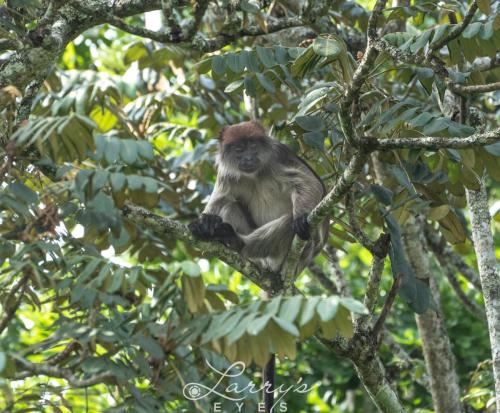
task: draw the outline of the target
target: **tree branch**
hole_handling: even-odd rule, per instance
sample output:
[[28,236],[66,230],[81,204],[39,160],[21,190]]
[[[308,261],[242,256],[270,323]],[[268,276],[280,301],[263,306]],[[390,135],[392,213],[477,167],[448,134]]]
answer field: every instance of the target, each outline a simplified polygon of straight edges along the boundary
[[[117,381],[112,373],[108,372],[101,373],[84,379],[81,379],[72,374],[71,370],[48,365],[41,363],[32,363],[18,356],[14,356],[17,362],[23,366],[27,370],[33,374],[30,375],[43,375],[65,379],[71,387],[80,388],[88,387],[102,383],[112,383]],[[25,372],[16,373],[15,378],[19,379],[29,377]]]
[[461,35],[471,22],[474,15],[478,8],[476,1],[474,0],[472,4],[461,23],[461,24],[457,25],[452,29],[448,35],[444,36],[441,40],[430,46],[429,54],[439,50],[448,43]]
[[418,148],[432,149],[443,148],[448,148],[461,149],[479,146],[489,145],[500,141],[500,128],[484,133],[476,133],[467,137],[433,137],[391,138],[383,139],[369,138],[363,139],[364,144],[368,146],[372,150],[380,149],[384,150],[389,149]]
[[381,332],[386,319],[394,302],[399,288],[401,283],[401,277],[397,277],[399,278],[394,279],[392,286],[387,295],[381,312],[374,326],[372,331],[375,338],[379,343],[380,341],[379,336]]
[[439,263],[444,273],[457,296],[462,302],[467,310],[475,317],[481,320],[486,321],[486,317],[484,311],[473,300],[469,299],[463,290],[449,263],[442,262],[440,261]]
[[424,233],[427,244],[431,249],[439,261],[441,262],[449,263],[455,267],[478,291],[482,291],[481,283],[478,275],[476,271],[466,264],[462,257],[458,254],[449,246],[441,235],[430,226],[426,225],[424,228]]
[[262,269],[255,264],[241,257],[239,253],[229,249],[220,243],[202,241],[193,237],[190,231],[185,225],[168,218],[157,215],[144,208],[130,204],[126,204],[122,210],[124,216],[141,227],[150,229],[156,233],[166,235],[188,243],[201,251],[204,256],[218,258],[226,263],[240,272],[265,291],[274,294],[281,291],[283,287],[279,275]]
[[458,94],[475,93],[485,93],[500,90],[500,82],[495,82],[493,83],[477,85],[463,85],[454,83],[450,83],[450,89],[454,92]]
[[[2,305],[3,307],[3,315],[0,320],[0,335],[8,325],[10,321],[13,317],[20,304],[27,286],[27,283],[29,279],[29,275],[25,274],[16,284],[12,286],[11,290],[5,299]],[[15,296],[18,291],[19,293],[17,297]]]
[[311,263],[308,268],[312,274],[319,282],[330,294],[337,295],[339,294],[339,292],[333,281],[332,281],[318,265]]
[[354,73],[350,85],[348,86],[344,95],[340,102],[340,106],[339,117],[342,130],[348,142],[352,144],[356,144],[358,140],[352,119],[351,113],[352,105],[359,95],[361,88],[365,81],[369,71],[375,60],[377,53],[375,46],[377,35],[377,19],[381,16],[387,0],[377,0],[374,8],[368,22],[367,36],[368,38],[367,45],[360,63]]

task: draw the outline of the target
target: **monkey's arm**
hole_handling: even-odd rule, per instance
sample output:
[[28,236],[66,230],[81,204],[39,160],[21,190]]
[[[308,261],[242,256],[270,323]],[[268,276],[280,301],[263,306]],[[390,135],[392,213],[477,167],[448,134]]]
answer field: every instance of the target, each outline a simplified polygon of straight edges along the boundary
[[206,240],[214,240],[219,241],[231,248],[239,251],[244,247],[244,242],[238,234],[244,234],[252,231],[248,218],[243,210],[231,195],[231,191],[226,182],[226,184],[218,178],[209,201],[200,218],[192,222],[189,226],[192,233],[199,238]]
[[293,227],[294,231],[301,239],[305,240],[310,239],[311,235],[307,219],[308,215],[321,200],[324,195],[324,188],[320,179],[305,165],[300,160],[296,167],[291,173],[292,191],[291,196],[293,207]]

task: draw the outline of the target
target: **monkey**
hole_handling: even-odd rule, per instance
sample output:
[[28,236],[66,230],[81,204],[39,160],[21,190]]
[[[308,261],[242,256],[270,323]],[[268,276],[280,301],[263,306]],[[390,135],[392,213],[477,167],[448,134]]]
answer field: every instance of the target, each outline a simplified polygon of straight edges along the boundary
[[[194,236],[204,240],[216,240],[237,251],[250,260],[272,271],[279,272],[290,248],[295,235],[306,241],[304,248],[295,272],[299,274],[302,270],[322,248],[327,240],[329,229],[329,219],[325,218],[319,227],[311,233],[307,219],[308,215],[326,194],[324,183],[309,165],[284,144],[268,136],[262,125],[255,121],[248,121],[223,128],[219,136],[219,145],[217,159],[217,177],[213,192],[201,216],[188,225]],[[274,385],[275,355],[273,353],[263,371],[263,380],[268,387],[264,392],[264,404],[266,412],[271,413],[274,401]]]
[[203,240],[213,240],[221,242],[228,247],[237,251],[244,257],[273,272],[279,272],[295,235],[303,240],[307,241],[298,264],[297,275],[322,248],[328,239],[329,221],[327,217],[312,234],[307,219],[308,215],[324,196],[326,192],[323,182],[308,164],[294,153],[288,146],[269,136],[263,126],[255,121],[248,121],[225,127],[220,131],[217,159],[217,177],[213,192],[201,216],[188,225],[193,235]]

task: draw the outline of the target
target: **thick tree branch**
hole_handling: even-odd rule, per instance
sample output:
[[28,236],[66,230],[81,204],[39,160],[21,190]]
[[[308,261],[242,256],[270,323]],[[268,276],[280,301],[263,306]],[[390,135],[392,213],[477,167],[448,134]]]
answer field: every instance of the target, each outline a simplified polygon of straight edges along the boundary
[[241,257],[239,253],[229,249],[220,243],[205,242],[195,238],[186,226],[171,219],[157,215],[146,209],[128,203],[122,210],[125,217],[144,228],[148,228],[158,234],[163,234],[188,243],[201,251],[204,256],[218,258],[220,259],[243,274],[253,282],[267,292],[275,294],[282,290],[282,286],[279,274],[276,274],[264,271],[259,267],[251,262]]

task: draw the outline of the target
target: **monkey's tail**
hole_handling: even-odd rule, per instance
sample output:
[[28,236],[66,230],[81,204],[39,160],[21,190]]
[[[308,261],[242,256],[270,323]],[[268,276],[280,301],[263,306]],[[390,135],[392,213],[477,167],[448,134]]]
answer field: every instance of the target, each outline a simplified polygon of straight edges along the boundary
[[[270,355],[270,359],[265,366],[263,370],[263,377],[264,387],[263,394],[265,410],[266,413],[271,413],[273,407],[274,401],[275,379],[275,355],[274,353]],[[265,385],[269,382],[269,386]]]

